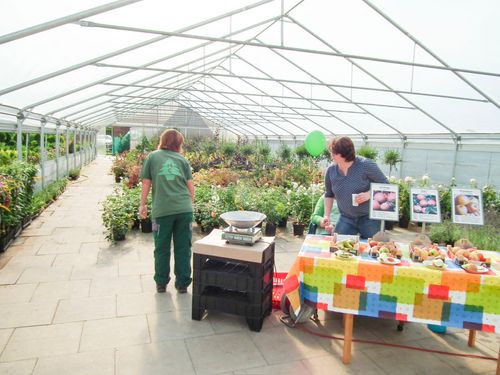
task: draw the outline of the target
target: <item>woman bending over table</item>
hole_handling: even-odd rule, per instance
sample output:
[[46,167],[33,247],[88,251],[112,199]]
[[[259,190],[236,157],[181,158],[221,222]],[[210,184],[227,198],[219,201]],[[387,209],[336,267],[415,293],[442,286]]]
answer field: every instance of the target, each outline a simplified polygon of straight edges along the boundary
[[339,234],[352,235],[359,234],[361,238],[372,237],[380,228],[380,221],[369,219],[370,183],[388,183],[387,179],[375,162],[364,157],[356,156],[354,144],[349,137],[340,137],[330,141],[328,147],[334,163],[328,168],[325,177],[325,208],[324,217],[325,225],[329,224],[331,210],[334,198],[337,202],[340,216],[335,227],[335,232]]

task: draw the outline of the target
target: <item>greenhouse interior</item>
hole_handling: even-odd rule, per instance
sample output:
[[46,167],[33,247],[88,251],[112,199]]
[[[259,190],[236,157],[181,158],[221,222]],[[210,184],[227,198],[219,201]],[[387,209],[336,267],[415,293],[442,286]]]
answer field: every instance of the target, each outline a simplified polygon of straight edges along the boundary
[[125,0],[49,1],[3,0],[0,31],[0,370],[1,374],[328,374],[399,374],[446,373],[500,375],[500,5],[498,1],[294,0],[226,0],[169,2],[160,0]]

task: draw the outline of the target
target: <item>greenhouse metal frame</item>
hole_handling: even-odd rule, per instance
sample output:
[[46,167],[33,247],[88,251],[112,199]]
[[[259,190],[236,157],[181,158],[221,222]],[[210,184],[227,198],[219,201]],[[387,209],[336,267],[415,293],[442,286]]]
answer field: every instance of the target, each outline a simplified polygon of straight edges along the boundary
[[[156,0],[89,1],[87,10],[80,4],[63,4],[54,0],[54,8],[26,1],[2,10],[8,20],[0,29],[0,47],[5,65],[0,83],[0,130],[17,132],[18,159],[22,157],[22,132],[40,133],[42,181],[44,177],[43,135],[49,133],[75,138],[87,146],[78,158],[74,154],[73,166],[87,162],[96,156],[96,133],[105,127],[114,126],[161,129],[167,124],[181,129],[199,126],[189,122],[191,113],[201,117],[209,129],[219,129],[225,136],[265,141],[273,145],[284,143],[298,145],[312,130],[320,130],[328,137],[347,134],[358,144],[368,143],[382,149],[400,149],[404,162],[399,174],[431,173],[438,182],[456,176],[458,168],[464,176],[476,171],[479,182],[500,184],[500,138],[500,86],[498,28],[495,19],[500,13],[500,7],[492,2],[481,1],[473,6],[462,2],[452,2],[407,4],[369,0],[324,2],[311,0],[215,1],[209,5],[194,0],[175,5]],[[484,29],[461,23],[474,10]],[[460,50],[459,37],[470,34],[470,43]],[[66,142],[66,173],[70,164]],[[484,49],[470,50],[474,42]],[[61,161],[56,158],[57,178]]]

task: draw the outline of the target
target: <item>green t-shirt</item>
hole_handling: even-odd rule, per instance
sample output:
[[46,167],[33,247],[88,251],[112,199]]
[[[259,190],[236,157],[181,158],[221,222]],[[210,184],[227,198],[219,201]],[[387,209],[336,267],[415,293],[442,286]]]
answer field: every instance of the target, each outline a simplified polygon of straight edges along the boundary
[[[317,229],[316,234],[325,234],[327,233],[325,229],[320,227],[320,223],[324,215],[324,194],[318,200],[316,204],[315,209],[311,217],[311,222],[317,225]],[[340,214],[336,201],[334,199],[330,215],[330,220],[331,224],[335,225],[339,218]]]
[[193,207],[190,193],[187,187],[187,181],[192,180],[192,175],[190,166],[186,159],[179,153],[164,149],[155,151],[148,155],[142,168],[141,174],[141,178],[152,180],[152,211],[151,216],[154,218],[188,212],[193,212]]

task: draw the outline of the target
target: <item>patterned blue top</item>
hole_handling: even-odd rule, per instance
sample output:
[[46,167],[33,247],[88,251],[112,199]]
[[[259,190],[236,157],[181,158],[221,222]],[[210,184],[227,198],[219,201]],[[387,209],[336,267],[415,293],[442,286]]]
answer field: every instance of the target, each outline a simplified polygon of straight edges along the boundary
[[328,167],[325,177],[325,197],[330,198],[335,198],[341,215],[350,218],[356,218],[369,214],[369,200],[357,206],[352,206],[352,194],[356,194],[369,191],[371,182],[380,183],[388,183],[388,180],[374,161],[366,158],[357,156],[348,170],[346,177],[341,173],[338,166],[334,164]]

